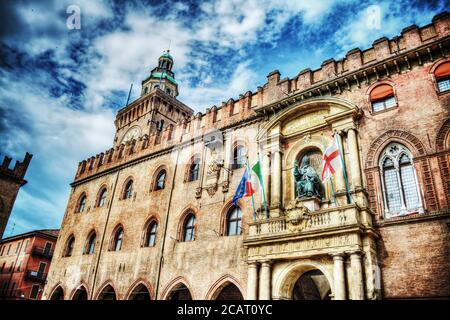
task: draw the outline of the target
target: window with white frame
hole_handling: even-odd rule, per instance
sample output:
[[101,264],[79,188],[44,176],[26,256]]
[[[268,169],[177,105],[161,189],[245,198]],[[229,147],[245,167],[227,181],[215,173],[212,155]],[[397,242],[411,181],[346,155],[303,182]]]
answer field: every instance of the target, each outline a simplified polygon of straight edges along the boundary
[[436,81],[439,93],[441,93],[446,92],[450,90],[450,61],[449,61],[442,63],[435,69],[434,74]]
[[418,183],[410,151],[402,145],[397,143],[391,143],[386,147],[381,155],[379,165],[381,172],[385,216],[386,218],[418,212],[423,212]]

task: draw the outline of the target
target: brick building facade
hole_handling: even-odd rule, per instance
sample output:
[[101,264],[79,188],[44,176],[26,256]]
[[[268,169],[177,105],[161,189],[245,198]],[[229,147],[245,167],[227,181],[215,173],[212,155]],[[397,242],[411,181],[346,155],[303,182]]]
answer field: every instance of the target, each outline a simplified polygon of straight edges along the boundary
[[22,162],[17,161],[13,169],[8,168],[12,159],[9,157],[5,156],[2,164],[0,168],[0,238],[1,240],[7,224],[15,201],[20,188],[28,182],[24,178],[25,175],[32,157],[33,156],[27,152]]
[[58,230],[37,230],[31,232],[6,238],[0,242],[0,299],[27,299],[36,300],[41,299],[57,238]]
[[[450,64],[449,51],[450,17],[446,12],[436,16],[428,26],[410,26],[394,39],[380,38],[367,50],[353,49],[341,60],[326,60],[318,70],[303,69],[296,77],[281,79],[278,71],[271,72],[263,86],[198,114],[176,99],[179,89],[172,71],[173,60],[168,52],[161,56],[158,65],[142,83],[142,96],[118,112],[115,123],[117,129],[112,148],[80,163],[76,173],[44,294],[44,299],[240,299],[356,299],[450,298],[450,264],[449,241],[450,203]],[[296,163],[308,164],[320,174],[324,149],[334,139],[341,146],[346,171],[338,170],[331,181],[323,184],[321,197],[299,197],[297,180],[292,173]],[[254,196],[255,218],[251,197],[241,198],[235,208],[232,199],[248,162],[251,166],[259,159],[262,166],[264,188],[258,188]]]

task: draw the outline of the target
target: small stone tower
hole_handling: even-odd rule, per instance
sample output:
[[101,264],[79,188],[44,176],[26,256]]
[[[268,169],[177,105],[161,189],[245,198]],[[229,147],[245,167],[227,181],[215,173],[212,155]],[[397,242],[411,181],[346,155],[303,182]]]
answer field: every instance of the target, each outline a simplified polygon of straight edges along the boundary
[[162,90],[173,97],[178,97],[178,85],[175,80],[175,76],[172,71],[173,63],[173,59],[168,50],[159,57],[158,66],[154,68],[151,72],[149,77],[142,81],[142,89],[141,96],[146,94],[151,91],[157,88]]
[[20,188],[28,182],[24,178],[25,175],[32,157],[32,155],[27,152],[23,161],[22,162],[16,161],[14,168],[10,170],[9,166],[12,159],[9,157],[5,156],[2,164],[0,168],[0,239],[2,238],[12,210],[15,201]]

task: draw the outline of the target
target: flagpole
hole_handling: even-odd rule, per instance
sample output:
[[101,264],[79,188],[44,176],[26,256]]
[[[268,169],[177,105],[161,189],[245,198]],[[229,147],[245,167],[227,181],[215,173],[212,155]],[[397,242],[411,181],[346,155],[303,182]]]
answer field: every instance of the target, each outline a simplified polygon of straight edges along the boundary
[[329,180],[331,187],[334,200],[334,203],[336,207],[337,205],[336,195],[335,192],[334,187],[332,182],[332,178],[331,176]]
[[346,189],[347,198],[347,202],[350,203],[352,202],[347,176],[346,169],[343,157],[344,157],[343,150],[342,150],[340,142],[338,138],[338,134],[336,132],[335,135],[335,139],[337,143],[340,155],[341,163],[344,177]]
[[[267,219],[269,218],[269,216],[267,208],[267,204],[265,194],[265,189],[263,177],[263,174],[261,174],[261,186],[263,202],[264,206],[266,220]],[[258,151],[257,156],[258,162],[261,164],[259,156],[259,152]]]
[[[251,195],[252,200],[253,216],[254,221],[256,221],[256,213],[254,201],[254,198],[253,191]],[[246,167],[248,178],[251,182],[250,170],[249,167],[249,163],[248,156],[247,157],[247,162]]]

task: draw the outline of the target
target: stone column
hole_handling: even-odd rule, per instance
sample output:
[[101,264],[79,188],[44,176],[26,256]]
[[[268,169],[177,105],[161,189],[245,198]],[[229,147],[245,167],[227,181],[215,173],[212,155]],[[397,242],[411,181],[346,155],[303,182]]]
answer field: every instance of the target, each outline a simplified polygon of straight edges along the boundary
[[356,129],[352,128],[348,131],[349,158],[352,181],[353,190],[354,189],[362,187],[361,171],[359,154]]
[[271,186],[272,186],[271,191],[271,206],[279,206],[281,202],[281,152],[278,150],[273,153],[273,158]]
[[350,260],[351,264],[352,276],[353,276],[350,290],[352,300],[364,300],[364,293],[363,274],[361,256],[361,251],[355,251],[350,253]]
[[333,259],[334,267],[333,266],[334,286],[334,300],[345,300],[346,298],[345,280],[344,261],[344,254],[342,253],[337,253],[332,255]]
[[258,296],[258,290],[257,292],[258,286],[258,263],[254,262],[252,262],[248,264],[248,269],[247,290],[247,300],[257,300]]
[[270,300],[271,298],[271,266],[270,261],[265,261],[261,263],[259,285],[259,300]]
[[[336,192],[345,192],[346,190],[344,175],[344,168],[341,169],[343,170],[337,170],[335,176],[336,188]],[[339,142],[340,148],[341,149],[340,152],[342,153],[342,157],[344,157],[343,144],[341,135],[337,132],[335,132],[336,138]]]

